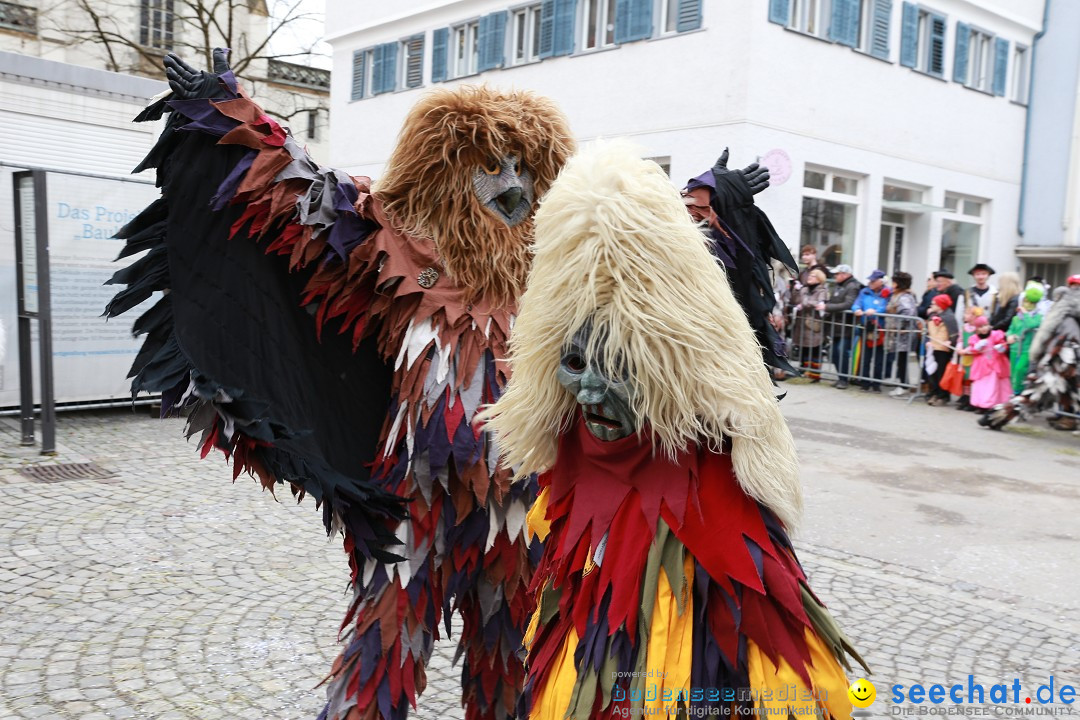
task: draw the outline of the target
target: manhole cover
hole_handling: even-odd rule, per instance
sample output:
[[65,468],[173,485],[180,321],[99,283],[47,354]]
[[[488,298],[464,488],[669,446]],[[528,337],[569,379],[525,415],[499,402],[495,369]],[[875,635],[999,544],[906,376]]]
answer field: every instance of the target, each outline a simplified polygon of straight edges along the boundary
[[87,463],[73,463],[50,465],[39,465],[20,468],[17,472],[38,482],[52,483],[73,480],[102,479],[101,480],[114,478],[116,474],[112,471],[102,467],[92,462]]

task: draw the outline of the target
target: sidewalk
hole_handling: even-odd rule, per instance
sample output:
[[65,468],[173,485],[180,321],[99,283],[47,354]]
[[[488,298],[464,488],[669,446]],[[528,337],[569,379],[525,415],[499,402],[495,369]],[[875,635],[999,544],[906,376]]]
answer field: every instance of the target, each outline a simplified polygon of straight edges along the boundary
[[[58,457],[44,460],[18,447],[18,429],[0,421],[0,639],[0,718],[159,719],[235,717],[314,718],[322,706],[321,681],[337,651],[334,636],[346,604],[347,569],[338,538],[327,540],[313,502],[296,505],[285,491],[278,502],[248,477],[231,484],[229,470],[218,456],[199,462],[195,446],[182,440],[182,420],[154,421],[141,409],[60,415]],[[803,457],[809,511],[796,544],[814,589],[831,608],[873,668],[880,698],[889,684],[975,678],[988,684],[1017,677],[1031,688],[1055,674],[1061,682],[1080,683],[1080,628],[1075,591],[1052,598],[1041,582],[1075,590],[1077,481],[1040,475],[1021,481],[1012,477],[1026,467],[1053,470],[1080,459],[1062,452],[1064,438],[974,432],[991,442],[996,465],[950,482],[913,478],[914,467],[938,468],[945,476],[976,463],[967,428],[972,416],[812,386],[792,386],[784,403]],[[451,667],[452,643],[438,645],[417,718],[461,718],[457,668]],[[93,461],[116,474],[112,478],[43,483],[17,473],[25,464]],[[979,549],[993,562],[973,561],[980,571],[972,581],[962,559]],[[966,524],[934,524],[937,511],[963,514]],[[1019,573],[989,571],[1031,567],[1026,584]],[[1066,515],[1074,520],[1064,528],[1054,526]],[[935,437],[929,447],[914,440]],[[998,516],[1014,519],[1003,528]]]

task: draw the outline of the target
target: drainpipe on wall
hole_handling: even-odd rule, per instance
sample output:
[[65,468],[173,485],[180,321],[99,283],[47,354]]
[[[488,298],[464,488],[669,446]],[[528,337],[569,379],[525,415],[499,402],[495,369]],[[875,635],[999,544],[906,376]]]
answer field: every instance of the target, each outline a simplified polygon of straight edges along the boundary
[[[1029,95],[1025,126],[1021,184],[1019,203],[1019,207],[1017,231],[1022,238],[1025,234],[1025,221],[1028,162],[1029,158],[1034,82],[1029,85]],[[1052,0],[1045,0],[1044,18],[1043,27],[1033,38],[1031,53],[1032,54],[1030,76],[1033,80],[1037,77],[1036,72],[1038,57],[1038,48],[1039,42],[1046,33],[1051,11]]]

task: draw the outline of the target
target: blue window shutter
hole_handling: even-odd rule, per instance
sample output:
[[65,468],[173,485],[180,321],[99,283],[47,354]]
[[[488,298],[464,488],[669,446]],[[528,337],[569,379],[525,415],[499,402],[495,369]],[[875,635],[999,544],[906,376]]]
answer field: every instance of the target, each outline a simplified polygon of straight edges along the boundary
[[993,85],[993,91],[996,96],[1004,96],[1006,87],[1006,77],[1008,62],[1008,57],[1010,44],[1009,41],[1001,38],[995,38],[995,59]]
[[833,0],[829,31],[829,37],[832,41],[852,47],[856,47],[858,43],[859,19],[859,0]]
[[679,4],[677,22],[677,32],[683,32],[699,29],[702,23],[702,0],[679,0]]
[[481,72],[501,67],[504,61],[505,30],[508,11],[500,11],[481,17],[478,22],[478,70]]
[[769,5],[769,21],[775,23],[785,26],[789,25],[790,13],[790,0],[770,0]]
[[653,0],[631,0],[630,25],[630,41],[645,39],[653,36],[653,8],[654,4]]
[[373,89],[373,94],[379,94],[396,90],[396,61],[398,42],[383,44],[375,47],[375,55]]
[[620,44],[627,42],[630,38],[631,32],[630,28],[631,24],[631,0],[616,0],[615,23],[615,43]]
[[491,15],[480,16],[477,25],[477,71],[482,72],[490,69],[494,66],[489,58],[490,52],[490,45],[489,41],[491,21]]
[[872,0],[872,9],[869,52],[872,56],[882,59],[888,60],[890,52],[890,31],[892,8],[892,0]]
[[616,0],[615,42],[619,44],[648,38],[653,35],[652,18],[653,0]]
[[496,67],[503,67],[505,63],[506,29],[509,12],[505,10],[494,13],[494,20],[490,29],[490,34],[489,41],[491,45],[490,53]]
[[355,101],[363,98],[365,89],[364,87],[365,63],[365,50],[358,50],[353,52],[351,100]]
[[440,28],[433,31],[432,54],[432,82],[442,82],[446,80],[447,72],[447,56],[449,33],[449,28]]
[[384,45],[376,45],[372,50],[373,69],[372,71],[371,94],[374,95],[385,92],[383,87],[384,75]]
[[570,55],[574,49],[574,40],[575,18],[577,7],[577,0],[556,0],[555,7],[554,32],[554,55]]
[[543,58],[554,56],[554,40],[555,0],[543,0],[541,7],[539,52],[538,57]]
[[956,37],[954,57],[954,72],[953,81],[960,83],[968,83],[968,60],[970,36],[970,26],[965,23],[958,22],[956,28]]
[[917,63],[918,35],[918,9],[916,5],[905,1],[903,5],[900,61],[901,65],[912,68],[916,67]]
[[927,71],[932,75],[943,78],[945,73],[945,64],[944,60],[945,50],[945,40],[947,24],[945,16],[930,14],[930,36],[929,59]]

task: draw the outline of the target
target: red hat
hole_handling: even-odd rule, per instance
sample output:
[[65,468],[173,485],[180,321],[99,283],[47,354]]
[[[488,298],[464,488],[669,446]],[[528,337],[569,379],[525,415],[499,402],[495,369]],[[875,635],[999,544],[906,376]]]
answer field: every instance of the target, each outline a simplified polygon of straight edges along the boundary
[[935,296],[932,300],[933,304],[944,310],[952,307],[953,301],[949,295],[943,293]]
[[1080,285],[1080,274],[1075,274],[1068,277],[1067,282],[1068,286],[1076,285]]
[[984,316],[979,316],[974,319],[973,324],[976,328],[984,326],[989,325],[989,320]]

